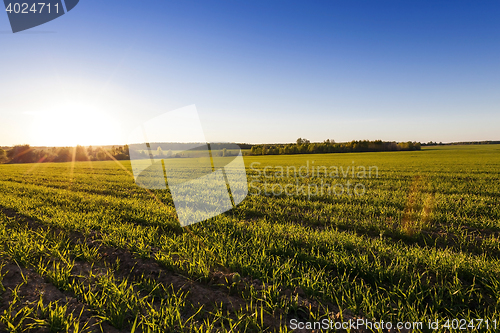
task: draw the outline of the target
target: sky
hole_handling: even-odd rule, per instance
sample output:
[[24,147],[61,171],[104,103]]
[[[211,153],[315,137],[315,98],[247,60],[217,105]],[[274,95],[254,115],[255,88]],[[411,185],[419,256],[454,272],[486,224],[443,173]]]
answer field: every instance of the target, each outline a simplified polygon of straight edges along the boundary
[[314,142],[329,139],[337,141],[368,140],[441,142],[500,140],[500,1],[385,1],[330,0],[326,1],[237,0],[173,1],[82,0],[73,10],[55,20],[23,32],[12,34],[6,12],[0,16],[0,146],[19,144],[58,146],[81,144],[125,144],[128,136],[138,125],[164,113],[195,104],[199,114],[207,140],[258,143],[294,142],[299,136]]

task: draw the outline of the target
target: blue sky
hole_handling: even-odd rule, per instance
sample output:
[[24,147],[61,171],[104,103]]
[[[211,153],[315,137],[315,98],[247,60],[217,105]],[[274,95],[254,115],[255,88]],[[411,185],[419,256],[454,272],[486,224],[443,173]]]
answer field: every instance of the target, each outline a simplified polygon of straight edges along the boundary
[[138,124],[163,113],[196,103],[208,140],[258,143],[265,142],[291,142],[302,136],[312,141],[376,139],[402,141],[441,141],[500,140],[500,1],[314,1],[242,0],[170,1],[160,0],[138,1],[114,1],[81,0],[78,6],[58,19],[25,32],[12,35],[6,13],[0,16],[0,146],[27,143],[34,145],[121,144],[126,142],[127,134]]

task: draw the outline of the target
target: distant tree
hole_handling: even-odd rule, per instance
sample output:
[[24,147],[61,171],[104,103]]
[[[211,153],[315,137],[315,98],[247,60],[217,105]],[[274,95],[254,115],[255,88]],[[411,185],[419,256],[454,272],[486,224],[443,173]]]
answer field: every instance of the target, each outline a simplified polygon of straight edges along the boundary
[[73,157],[73,152],[74,148],[66,147],[60,147],[57,153],[56,162],[67,162],[72,161]]
[[111,154],[115,159],[120,160],[125,160],[130,158],[130,154],[129,147],[128,145],[124,145],[126,146],[114,147],[112,148]]
[[159,146],[158,145],[157,152],[157,156],[161,156],[160,157],[164,156],[162,148]]
[[57,156],[56,151],[54,148],[49,148],[51,149],[44,149],[36,151],[37,157],[36,156],[37,161],[42,162],[52,162],[56,161]]
[[0,148],[0,163],[5,163],[3,162],[7,161],[7,157],[6,153],[4,149]]
[[103,161],[107,159],[107,154],[103,151],[105,150],[101,149],[97,152],[96,156],[96,160],[101,161]]
[[35,162],[35,157],[33,153],[33,149],[28,145],[16,145],[7,152],[7,156],[10,160],[11,163],[30,163]]
[[310,141],[304,138],[298,138],[296,141],[297,146],[306,145],[307,145],[311,142]]
[[87,161],[88,159],[88,153],[86,148],[78,145],[73,149],[77,150],[74,152],[76,162],[77,161]]

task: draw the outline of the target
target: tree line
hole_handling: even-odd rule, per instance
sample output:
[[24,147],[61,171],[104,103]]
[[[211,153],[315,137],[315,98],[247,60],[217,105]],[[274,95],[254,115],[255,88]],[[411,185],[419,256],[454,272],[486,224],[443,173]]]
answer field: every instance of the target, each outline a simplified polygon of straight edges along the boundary
[[107,149],[100,147],[85,147],[83,146],[69,147],[34,148],[26,144],[24,145],[17,145],[7,150],[0,148],[0,163],[30,163],[53,162],[87,161],[102,161],[115,159],[120,160],[124,160],[129,159],[129,150],[127,145],[123,146],[113,147],[111,149]]
[[[9,149],[4,149],[0,148],[0,163],[30,163],[53,162],[86,161],[127,160],[130,159],[130,153],[128,145],[112,147],[113,148],[95,147],[90,146],[35,148],[27,145],[17,145]],[[326,140],[320,143],[313,143],[306,139],[300,138],[295,143],[285,144],[271,144],[253,145],[245,144],[245,155],[279,155],[292,154],[325,153],[364,152],[397,151],[407,151],[420,150],[422,145],[418,142],[385,142],[380,140],[372,141],[365,140],[337,143],[333,140]],[[160,146],[157,152],[158,156],[174,157],[189,157],[189,155],[181,154],[176,154],[173,156],[171,151],[164,152]],[[230,156],[234,153],[221,145],[220,156]],[[136,156],[140,156],[149,157],[144,151],[138,151]]]
[[422,143],[422,146],[434,146],[453,145],[479,145],[496,144],[500,144],[500,141],[475,141],[455,142],[445,143],[441,142],[437,143],[437,142],[430,141],[426,143]]
[[278,155],[295,154],[318,153],[334,153],[357,152],[370,152],[393,151],[408,151],[421,150],[421,144],[418,142],[386,142],[379,140],[371,141],[365,140],[337,143],[333,140],[326,140],[320,143],[311,143],[308,139],[299,138],[295,143],[285,144],[272,144],[254,145],[250,150],[249,155]]

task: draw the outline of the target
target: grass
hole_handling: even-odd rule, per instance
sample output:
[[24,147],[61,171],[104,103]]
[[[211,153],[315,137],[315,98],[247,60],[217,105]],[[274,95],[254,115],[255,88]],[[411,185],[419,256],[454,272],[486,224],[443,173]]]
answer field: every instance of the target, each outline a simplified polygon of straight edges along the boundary
[[[251,193],[236,209],[201,223],[182,229],[177,224],[169,191],[140,189],[124,169],[130,170],[130,162],[103,162],[53,163],[0,166],[0,256],[3,263],[2,276],[7,274],[5,266],[25,272],[25,276],[3,292],[0,321],[4,330],[15,332],[35,330],[42,327],[54,331],[106,331],[107,324],[125,332],[210,332],[214,331],[287,332],[291,318],[303,321],[337,317],[349,318],[356,317],[396,322],[459,319],[498,319],[500,307],[500,241],[500,147],[496,145],[431,147],[415,152],[395,152],[245,157]],[[29,293],[39,277],[58,290],[61,301],[48,301]],[[348,182],[364,189],[364,195],[328,193],[328,185],[347,188]],[[304,177],[286,174],[287,167],[302,168]],[[375,170],[370,177],[358,174],[361,166]],[[306,178],[305,165],[321,167]],[[76,303],[65,306],[62,299],[74,298]],[[278,190],[289,189],[290,196]]]

